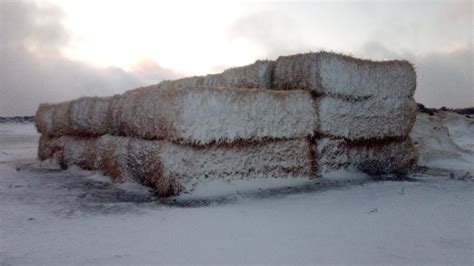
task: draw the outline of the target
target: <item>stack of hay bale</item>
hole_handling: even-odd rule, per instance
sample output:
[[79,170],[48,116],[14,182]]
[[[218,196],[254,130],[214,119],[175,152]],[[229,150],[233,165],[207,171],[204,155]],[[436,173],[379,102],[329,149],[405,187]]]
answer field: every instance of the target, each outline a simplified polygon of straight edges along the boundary
[[112,97],[89,97],[61,103],[40,105],[35,118],[37,128],[41,135],[38,155],[40,159],[55,158],[64,168],[74,164],[86,169],[97,169],[116,179],[130,177],[154,188],[160,196],[168,196],[191,190],[195,184],[208,180],[222,179],[227,180],[261,177],[301,177],[312,178],[329,171],[352,165],[371,174],[388,173],[407,170],[416,162],[416,152],[408,136],[416,119],[416,105],[413,96],[416,85],[414,68],[406,61],[371,62],[331,53],[321,52],[279,58],[275,61],[258,61],[251,65],[227,70],[220,74],[163,82],[153,86],[135,89]]

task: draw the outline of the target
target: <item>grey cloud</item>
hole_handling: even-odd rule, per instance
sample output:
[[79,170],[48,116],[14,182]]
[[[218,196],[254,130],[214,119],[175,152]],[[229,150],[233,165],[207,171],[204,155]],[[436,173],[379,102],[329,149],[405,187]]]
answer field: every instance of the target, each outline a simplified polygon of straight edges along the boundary
[[177,76],[174,72],[157,66],[151,69],[142,70],[135,73],[125,71],[119,68],[99,68],[80,62],[71,60],[62,56],[60,50],[69,40],[69,33],[62,27],[61,20],[63,15],[61,10],[56,7],[44,3],[40,6],[32,2],[6,1],[0,1],[0,116],[19,115],[30,115],[34,113],[39,103],[60,101],[86,95],[109,95],[142,85],[146,82],[156,82],[162,79]]
[[266,12],[255,13],[241,18],[235,21],[229,32],[229,39],[243,39],[249,41],[253,44],[264,49],[265,53],[262,57],[273,58],[281,55],[285,55],[309,50],[310,46],[305,43],[302,33],[298,29],[296,21],[290,17],[278,12],[273,11],[273,12],[268,11]]
[[[406,59],[414,63],[418,76],[418,86],[415,98],[428,106],[437,107],[443,106],[456,107],[472,106],[474,102],[473,71],[472,18],[472,2],[456,2],[454,3],[438,3],[432,7],[429,16],[418,18],[416,10],[422,11],[427,7],[422,3],[413,3],[393,4],[393,8],[398,8],[397,12],[393,12],[383,5],[373,4],[356,4],[340,7],[352,18],[361,15],[372,28],[363,29],[344,24],[335,26],[330,30],[341,34],[352,32],[364,33],[361,38],[348,40],[354,47],[348,46],[346,50],[336,52],[352,53],[356,56],[377,60],[400,59]],[[331,50],[331,47],[317,47],[317,37],[322,29],[319,24],[333,25],[326,20],[318,21],[317,14],[330,13],[335,6],[318,4],[275,8],[271,12],[263,11],[240,19],[233,24],[230,37],[234,39],[242,38],[259,46],[263,52],[262,57],[268,57],[274,59],[280,55],[316,51],[322,48]],[[366,17],[371,14],[379,19],[372,19]],[[343,20],[345,18],[337,18],[334,22]],[[385,19],[385,15],[391,15],[390,19]],[[426,51],[427,47],[432,47],[432,51]],[[407,22],[402,18],[411,18]],[[410,14],[403,14],[410,10]],[[314,12],[314,16],[307,15]],[[382,25],[376,24],[378,20]],[[430,46],[430,42],[435,43]],[[453,49],[448,48],[453,45]]]
[[474,105],[473,67],[474,57],[472,46],[468,44],[452,51],[440,52],[434,52],[423,55],[417,55],[410,53],[397,53],[374,41],[366,44],[361,50],[361,54],[366,57],[379,60],[401,59],[406,59],[410,61],[414,64],[417,71],[417,88],[415,96],[416,100],[430,107],[439,107],[443,106],[452,107],[466,107]]
[[474,106],[474,87],[473,78],[474,70],[473,68],[474,56],[472,48],[470,49],[464,49],[447,53],[433,53],[415,58],[415,64],[418,74],[418,88],[415,96],[419,101],[424,103],[428,106],[441,107],[441,106],[454,107],[465,107]]

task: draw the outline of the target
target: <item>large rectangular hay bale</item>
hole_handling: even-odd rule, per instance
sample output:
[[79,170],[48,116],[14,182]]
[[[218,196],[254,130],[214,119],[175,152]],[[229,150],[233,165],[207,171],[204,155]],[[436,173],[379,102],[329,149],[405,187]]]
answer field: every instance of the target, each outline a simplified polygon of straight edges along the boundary
[[319,127],[318,132],[323,135],[349,139],[349,140],[380,139],[394,137],[404,137],[408,135],[413,127],[416,120],[417,108],[416,102],[411,98],[381,99],[370,98],[365,100],[348,100],[330,97],[322,97],[318,99]]
[[[67,134],[83,136],[96,136],[107,133],[150,139],[165,139],[177,142],[196,144],[227,143],[243,140],[250,141],[257,141],[267,139],[285,139],[312,136],[317,127],[316,123],[317,119],[316,107],[308,91],[276,91],[266,90],[203,88],[159,89],[143,89],[131,91],[119,96],[111,98],[84,98],[70,102],[62,103],[54,105],[52,124],[49,120],[52,105],[41,106],[38,112],[38,130],[43,133],[59,136]],[[61,114],[61,120],[55,119],[57,113]],[[43,132],[43,128],[47,128],[47,132]],[[63,113],[62,109],[70,111]]]
[[245,88],[249,88],[270,89],[272,84],[272,77],[273,61],[257,61],[252,64],[240,67],[231,68],[219,74],[208,75],[204,77],[203,85],[209,87],[224,87]]
[[34,123],[38,132],[44,135],[52,135],[53,129],[53,119],[54,111],[56,107],[57,106],[53,104],[43,103],[39,105],[35,115]]
[[280,91],[241,89],[184,88],[177,90],[155,90],[143,95],[135,109],[123,111],[133,114],[131,120],[124,121],[133,129],[133,135],[146,138],[151,137],[162,138],[178,142],[204,145],[215,142],[220,143],[229,143],[241,140],[257,141],[265,139],[283,139],[304,137],[313,135],[316,128],[317,115],[314,102],[307,91]]
[[289,90],[296,89],[312,91],[317,94],[329,95],[334,97],[349,98],[356,98],[379,97],[384,98],[413,97],[416,86],[416,74],[414,68],[409,62],[396,60],[375,62],[375,61],[358,59],[348,56],[333,53],[323,52],[278,57],[276,61],[273,73],[273,89],[282,90]]
[[164,89],[176,89],[186,87],[199,87],[203,86],[205,77],[203,76],[195,76],[191,77],[187,77],[179,79],[173,80],[166,80],[159,83],[158,84],[146,87],[144,88],[147,89],[161,88]]
[[259,143],[242,143],[230,145],[210,145],[206,147],[199,147],[188,145],[179,145],[166,141],[146,140],[105,135],[97,138],[60,137],[45,139],[57,147],[54,154],[48,154],[52,158],[57,158],[64,168],[75,164],[83,168],[100,170],[115,179],[132,178],[154,188],[160,196],[169,196],[192,190],[196,184],[212,180],[220,179],[228,181],[261,177],[270,178],[304,177],[309,178],[316,175],[311,142],[308,138],[288,140],[271,141]]
[[220,73],[214,74],[210,74],[203,76],[197,76],[189,77],[173,80],[167,80],[163,81],[158,84],[142,88],[146,90],[159,88],[162,89],[176,89],[188,87],[210,87],[233,88],[264,89],[270,89],[272,85],[272,74],[274,61],[264,60],[257,60],[255,63],[243,66],[230,68]]
[[317,159],[320,173],[322,174],[348,166],[354,166],[364,172],[371,174],[382,174],[404,172],[413,167],[416,163],[418,156],[417,150],[409,137],[404,139],[388,139],[376,141],[358,142],[353,142],[342,139],[320,138],[315,140]]
[[68,133],[69,102],[70,104],[70,102],[68,101],[55,104],[40,104],[36,113],[35,118],[35,124],[37,129],[39,133],[45,134],[49,136],[61,136]]
[[82,97],[77,99],[54,104],[41,104],[36,113],[35,122],[38,132],[53,137],[57,137],[66,135],[85,136],[99,136],[110,132],[110,116],[109,112],[113,97]]
[[68,126],[67,134],[71,135],[86,136],[90,135],[94,136],[98,136],[106,134],[110,132],[109,123],[109,110],[112,103],[112,97],[82,97],[78,99],[72,100],[69,104],[69,109]]

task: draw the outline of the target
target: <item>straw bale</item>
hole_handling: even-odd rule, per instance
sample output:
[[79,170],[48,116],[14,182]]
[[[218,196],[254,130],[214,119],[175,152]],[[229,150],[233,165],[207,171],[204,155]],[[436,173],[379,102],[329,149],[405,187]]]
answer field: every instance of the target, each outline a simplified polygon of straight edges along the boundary
[[375,61],[358,59],[348,56],[335,53],[323,52],[317,53],[310,53],[279,57],[276,61],[273,73],[273,84],[272,88],[278,90],[291,90],[295,89],[312,91],[317,94],[329,95],[334,97],[347,98],[362,98],[375,97],[386,98],[413,97],[416,86],[416,73],[413,66],[407,61],[394,60],[390,61]]
[[370,174],[384,174],[398,172],[404,172],[412,168],[416,163],[418,156],[417,151],[410,137],[403,139],[388,139],[376,141],[358,142],[353,142],[342,139],[321,138],[315,140],[317,159],[320,173],[322,174],[348,166],[354,166],[363,171]]
[[345,138],[350,140],[369,139],[380,139],[392,137],[404,137],[408,135],[413,127],[416,119],[417,111],[417,107],[416,103],[412,98],[392,99],[387,99],[383,100],[370,98],[365,100],[356,101],[330,97],[323,97],[318,99],[319,121],[319,128],[318,132],[323,135]]
[[215,144],[204,147],[175,144],[167,141],[149,140],[106,135],[96,138],[86,138],[65,136],[58,138],[47,138],[43,139],[51,146],[55,146],[54,152],[43,152],[43,160],[47,157],[57,159],[64,169],[74,164],[85,169],[103,170],[104,174],[110,176],[115,180],[123,180],[127,178],[132,178],[151,187],[161,196],[170,196],[192,190],[196,184],[217,179],[229,181],[242,179],[263,178],[314,177],[316,173],[312,143],[308,138],[273,141],[267,141],[259,143],[239,143],[220,145]]

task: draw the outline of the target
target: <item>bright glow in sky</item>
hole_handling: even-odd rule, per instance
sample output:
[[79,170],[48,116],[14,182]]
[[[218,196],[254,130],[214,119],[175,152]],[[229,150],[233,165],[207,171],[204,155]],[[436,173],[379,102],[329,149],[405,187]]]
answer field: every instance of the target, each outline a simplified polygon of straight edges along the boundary
[[72,36],[71,42],[64,50],[65,54],[73,58],[90,62],[102,66],[117,66],[128,70],[142,61],[154,60],[163,67],[172,69],[182,74],[193,75],[219,71],[224,67],[246,64],[258,59],[276,56],[268,49],[279,48],[284,52],[315,50],[322,48],[364,56],[363,48],[366,43],[377,41],[389,50],[397,53],[426,54],[448,50],[460,45],[472,45],[472,35],[465,33],[472,29],[472,25],[464,25],[456,22],[457,12],[463,12],[463,6],[450,5],[446,2],[416,2],[412,1],[396,2],[338,2],[290,3],[255,3],[187,1],[74,1],[54,0],[53,2],[62,8],[65,14],[64,24]]
[[230,67],[253,63],[257,59],[275,59],[279,56],[323,49],[375,60],[404,59],[411,61],[417,69],[418,81],[415,99],[432,107],[448,106],[455,107],[472,106],[474,102],[473,1],[430,1],[420,0],[384,1],[358,0],[294,2],[191,1],[103,0],[37,0],[0,0],[0,59],[5,67],[0,69],[0,115],[32,114],[39,102],[54,102],[87,95],[110,95],[140,86],[154,84],[162,80],[218,72]]
[[125,69],[129,69],[141,61],[154,60],[162,66],[186,74],[204,74],[211,71],[215,71],[224,64],[239,65],[247,63],[258,57],[258,52],[247,45],[243,42],[227,38],[227,31],[235,20],[245,12],[241,5],[229,3],[223,4],[196,1],[184,3],[180,2],[162,2],[146,1],[138,2],[104,1],[86,2],[78,1],[72,2],[57,1],[58,5],[62,7],[66,14],[65,25],[73,35],[72,44],[65,49],[66,54],[73,58],[87,61],[103,66],[114,65]]

